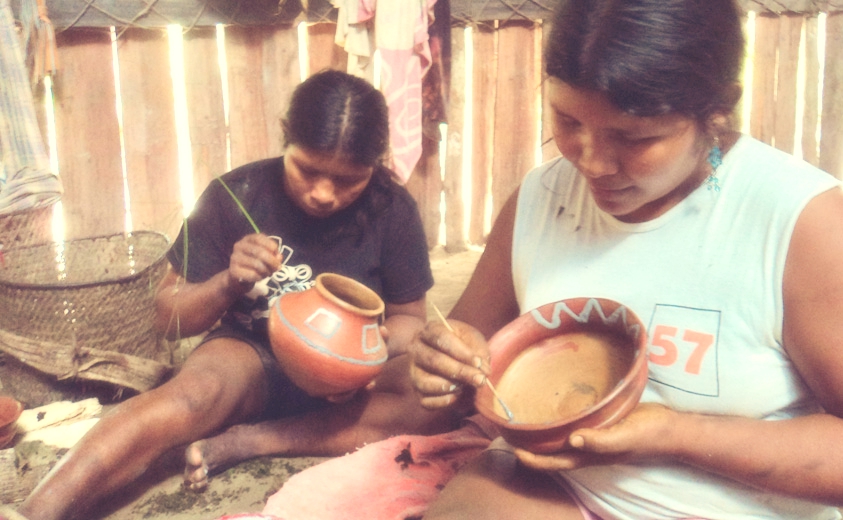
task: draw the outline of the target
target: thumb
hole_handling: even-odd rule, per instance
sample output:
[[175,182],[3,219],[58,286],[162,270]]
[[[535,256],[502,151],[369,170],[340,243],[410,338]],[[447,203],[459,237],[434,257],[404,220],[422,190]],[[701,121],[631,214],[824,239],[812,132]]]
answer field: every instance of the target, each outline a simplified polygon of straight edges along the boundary
[[582,451],[586,451],[599,453],[605,448],[606,442],[606,437],[609,432],[608,428],[601,430],[589,428],[584,428],[573,432],[569,438],[569,444],[571,448]]

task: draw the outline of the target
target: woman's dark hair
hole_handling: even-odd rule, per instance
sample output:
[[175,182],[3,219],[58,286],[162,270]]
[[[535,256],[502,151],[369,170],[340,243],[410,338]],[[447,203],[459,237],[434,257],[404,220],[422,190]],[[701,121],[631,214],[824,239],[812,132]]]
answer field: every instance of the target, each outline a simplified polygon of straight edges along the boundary
[[286,115],[282,121],[285,145],[295,145],[318,152],[340,154],[356,164],[366,166],[379,164],[389,149],[389,130],[388,109],[383,95],[366,80],[335,70],[327,70],[313,75],[300,84],[294,91]]
[[646,116],[680,113],[703,123],[716,113],[730,114],[739,98],[738,84],[744,56],[744,39],[739,8],[733,0],[562,0],[555,12],[545,53],[547,74],[575,87],[603,93],[620,109],[633,115]]
[[381,164],[389,149],[389,127],[388,110],[384,96],[366,80],[340,71],[330,69],[312,75],[298,86],[293,93],[283,124],[285,145],[294,145],[317,152],[338,155],[358,165],[375,167],[372,177],[364,191],[350,207],[324,222],[324,229],[313,234],[313,239],[329,246],[342,236],[353,236],[359,244],[370,220],[387,210],[393,199],[393,173]]

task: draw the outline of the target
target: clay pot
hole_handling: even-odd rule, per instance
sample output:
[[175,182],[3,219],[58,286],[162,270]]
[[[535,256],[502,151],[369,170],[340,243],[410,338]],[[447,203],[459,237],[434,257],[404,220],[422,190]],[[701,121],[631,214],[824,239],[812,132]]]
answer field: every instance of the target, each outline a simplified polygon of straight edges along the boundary
[[376,293],[364,285],[348,277],[331,273],[324,273],[317,276],[314,287],[304,291],[285,293],[277,299],[270,310],[268,330],[273,351],[282,369],[293,382],[312,396],[323,397],[346,393],[364,386],[380,372],[387,357],[387,350],[379,329],[380,318],[384,310],[384,303]]
[[648,381],[646,330],[639,318],[628,308],[615,301],[598,298],[575,298],[547,304],[521,316],[503,328],[490,339],[491,367],[489,379],[495,386],[500,397],[512,413],[512,420],[508,418],[501,405],[487,386],[479,388],[474,401],[478,411],[501,428],[503,437],[511,444],[536,453],[552,453],[568,448],[568,437],[574,430],[585,427],[602,428],[616,423],[636,406]]
[[8,396],[0,396],[0,449],[5,448],[12,440],[17,433],[16,426],[16,422],[23,410],[23,404],[13,398]]

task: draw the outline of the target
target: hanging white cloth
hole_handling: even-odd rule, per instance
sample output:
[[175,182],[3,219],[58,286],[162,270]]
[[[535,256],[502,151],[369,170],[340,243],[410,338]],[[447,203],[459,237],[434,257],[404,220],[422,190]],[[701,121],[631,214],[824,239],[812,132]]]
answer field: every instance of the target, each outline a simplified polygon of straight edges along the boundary
[[377,0],[333,0],[333,5],[338,8],[337,27],[335,38],[335,43],[344,49],[348,55],[347,73],[364,78],[374,84],[374,58],[376,47],[374,28],[375,9]]
[[25,68],[20,39],[15,28],[14,19],[8,0],[0,0],[0,98],[0,216],[22,210],[52,204],[59,199],[62,191],[61,183],[58,177],[51,169],[35,114],[33,98]]
[[400,181],[407,182],[422,154],[422,79],[431,65],[431,54],[428,40],[428,27],[433,17],[433,10],[436,0],[333,0],[333,5],[339,8],[335,42],[345,49],[349,56],[348,72],[373,81],[374,77],[373,61],[375,48],[379,52],[381,60],[380,88],[388,102],[390,120],[391,167],[398,175]]

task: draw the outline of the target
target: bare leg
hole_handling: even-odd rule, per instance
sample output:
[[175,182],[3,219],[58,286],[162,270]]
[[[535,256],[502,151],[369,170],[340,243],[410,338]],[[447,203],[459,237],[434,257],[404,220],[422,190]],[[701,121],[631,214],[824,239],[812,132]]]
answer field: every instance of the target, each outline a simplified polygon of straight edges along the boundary
[[185,484],[193,490],[202,490],[207,486],[208,475],[253,457],[269,455],[296,456],[335,456],[348,453],[367,444],[400,434],[430,434],[443,432],[454,428],[460,416],[453,412],[432,412],[421,407],[417,396],[409,385],[409,356],[400,356],[389,361],[372,390],[361,390],[352,401],[302,415],[252,424],[237,424],[216,436],[192,443],[186,450]]
[[267,391],[263,368],[259,358],[250,346],[230,339],[216,339],[204,345],[190,356],[180,372],[170,381],[160,387],[127,400],[100,421],[59,463],[23,503],[19,511],[31,520],[58,520],[82,514],[101,499],[138,478],[153,462],[170,449],[203,437],[224,426],[245,420],[262,409]]
[[578,507],[566,493],[550,476],[530,470],[519,464],[512,452],[497,450],[487,450],[467,465],[449,482],[423,518],[427,520],[506,520],[516,518],[567,520],[583,520],[582,515]]

